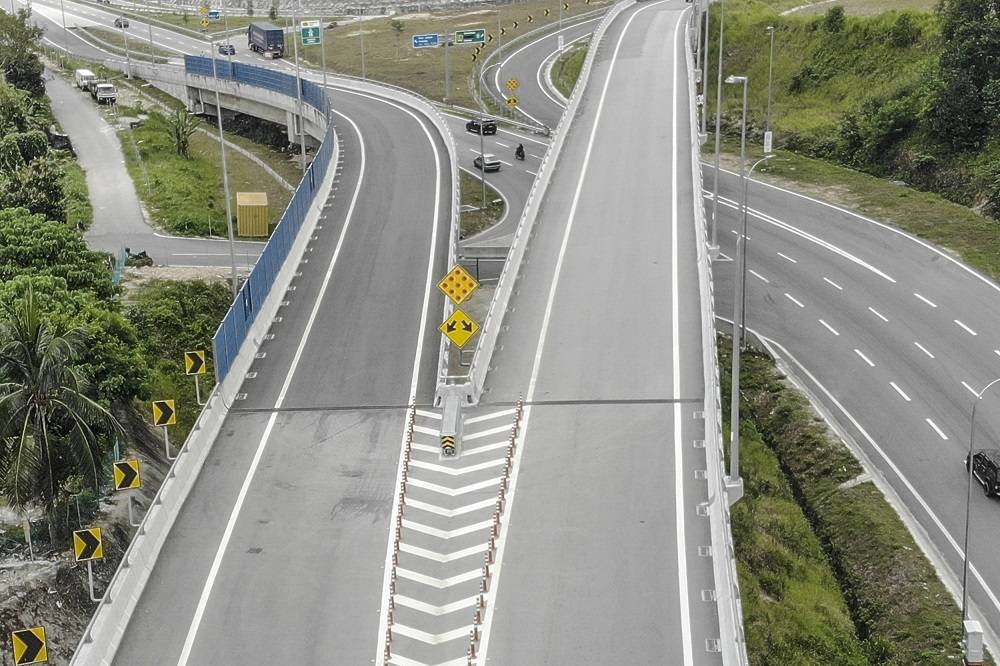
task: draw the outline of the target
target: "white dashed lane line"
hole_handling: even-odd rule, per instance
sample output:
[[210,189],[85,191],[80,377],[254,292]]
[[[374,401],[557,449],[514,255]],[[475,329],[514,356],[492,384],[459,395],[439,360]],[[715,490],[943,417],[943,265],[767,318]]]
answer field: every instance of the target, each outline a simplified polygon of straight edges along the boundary
[[798,264],[797,260],[794,259],[780,252],[777,252],[777,255],[781,257],[794,264]]
[[962,385],[975,397],[979,397],[977,392],[971,385],[964,381],[961,381]]
[[937,308],[938,307],[935,303],[918,293],[914,292],[914,296],[928,305],[933,308]]
[[890,382],[890,385],[905,401],[910,402],[911,400],[909,396],[894,382]]
[[770,284],[770,281],[765,277],[752,269],[748,269],[748,272],[755,277],[767,284]]
[[879,312],[874,309],[875,308],[869,307],[868,306],[868,310],[884,322],[888,322],[889,320]]
[[799,307],[804,309],[804,304],[799,301],[788,293],[786,292],[783,294],[791,301]]
[[842,291],[843,287],[826,277],[824,277],[823,280],[838,290]]
[[976,332],[968,326],[959,320],[955,319],[954,322],[956,324],[968,333],[973,336],[977,336]]
[[950,438],[929,418],[924,419],[928,425],[937,433],[942,440],[947,440]]
[[875,363],[865,356],[865,354],[858,349],[854,349],[854,352],[871,367],[875,367]]
[[914,341],[914,345],[925,354],[932,359],[936,357],[933,354],[917,341]]
[[840,335],[839,332],[822,319],[818,319],[819,323],[832,333],[833,335],[838,336]]

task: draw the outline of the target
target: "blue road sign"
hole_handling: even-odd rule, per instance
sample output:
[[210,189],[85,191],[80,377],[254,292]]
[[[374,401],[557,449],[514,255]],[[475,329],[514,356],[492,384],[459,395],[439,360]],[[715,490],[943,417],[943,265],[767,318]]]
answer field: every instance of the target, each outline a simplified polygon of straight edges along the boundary
[[439,44],[439,34],[424,34],[422,35],[413,35],[412,40],[412,44],[413,48],[420,48],[437,47]]

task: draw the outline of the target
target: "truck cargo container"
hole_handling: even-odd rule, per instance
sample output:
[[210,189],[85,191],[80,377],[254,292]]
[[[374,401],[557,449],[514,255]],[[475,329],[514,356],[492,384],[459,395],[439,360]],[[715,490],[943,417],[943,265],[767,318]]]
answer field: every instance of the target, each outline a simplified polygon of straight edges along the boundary
[[268,22],[252,22],[248,28],[248,47],[252,50],[260,53],[269,58],[281,58],[284,54],[284,29]]

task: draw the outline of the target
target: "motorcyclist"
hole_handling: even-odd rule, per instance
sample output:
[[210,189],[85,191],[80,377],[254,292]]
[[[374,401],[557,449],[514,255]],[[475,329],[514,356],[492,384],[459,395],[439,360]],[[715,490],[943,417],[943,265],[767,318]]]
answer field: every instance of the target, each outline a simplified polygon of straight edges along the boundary
[[523,144],[519,144],[515,151],[515,155],[516,159],[520,160],[524,160],[525,156],[524,147],[523,149]]

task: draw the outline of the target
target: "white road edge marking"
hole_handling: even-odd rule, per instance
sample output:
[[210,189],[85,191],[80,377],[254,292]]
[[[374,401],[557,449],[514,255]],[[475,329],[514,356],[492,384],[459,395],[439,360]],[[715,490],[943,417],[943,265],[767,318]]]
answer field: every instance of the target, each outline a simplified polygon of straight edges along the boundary
[[905,401],[910,402],[911,400],[909,396],[894,382],[890,382],[890,385]]
[[231,512],[215,555],[188,630],[177,664],[183,666],[187,664],[219,570],[247,494],[267,445],[281,407],[300,361],[325,294],[351,222],[364,178],[366,163],[364,141],[359,129],[351,119],[338,113],[352,126],[359,137],[361,145],[361,175],[356,186],[340,236],[331,261],[303,333],[295,352],[292,362],[275,402],[275,410],[271,413]]
[[933,308],[937,308],[938,307],[935,303],[918,293],[914,292],[913,295],[917,298]]
[[822,319],[818,319],[819,323],[832,333],[833,335],[838,336],[841,334],[836,330],[829,324]]
[[871,367],[875,367],[875,364],[862,352],[855,347],[854,352]]
[[925,422],[939,435],[942,440],[947,440],[949,439],[947,435],[929,418],[925,418]]
[[824,277],[823,280],[838,290],[842,291],[843,287],[826,277]]
[[917,341],[914,341],[914,345],[929,357],[933,359],[936,357],[933,354]]
[[[567,223],[553,272],[525,399],[527,403],[523,413],[522,442],[516,449],[508,497],[508,511],[513,506],[521,460],[528,434],[533,401],[542,357],[562,268],[577,209],[610,81],[622,43],[631,23],[644,9],[640,9],[631,15],[621,32],[608,68],[580,172],[580,176],[567,219]],[[678,535],[678,596],[680,600],[683,666],[693,666],[693,647],[691,643],[691,625],[687,583],[683,496],[683,473],[678,467],[675,471],[676,489],[676,516]],[[676,241],[673,244],[673,323],[674,331],[673,348],[674,358],[679,359],[677,285]],[[511,526],[508,519],[507,529],[501,530],[497,544],[497,555],[493,570],[494,585],[490,592],[492,597],[498,588],[507,538]],[[486,664],[495,603],[488,603],[484,620],[478,660]],[[677,239],[677,162],[676,123],[671,123],[673,130],[674,189],[673,198],[672,238]],[[680,403],[674,405],[675,425],[675,454],[678,461],[683,452],[683,443],[680,439]],[[680,14],[675,31],[675,43],[681,43],[678,33],[687,9]],[[679,386],[679,369],[675,363],[673,370],[673,381],[675,388]],[[676,90],[677,64],[675,60],[673,75]],[[674,96],[674,113],[676,118],[677,95]]]

